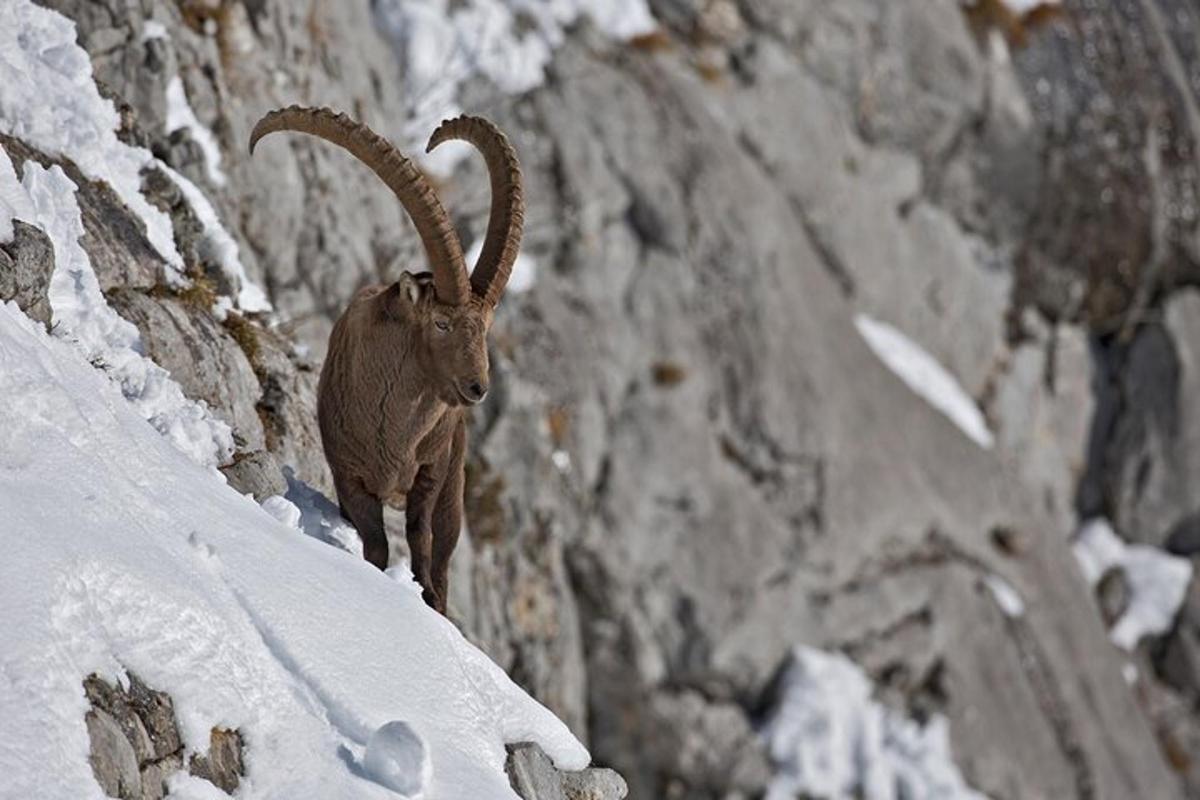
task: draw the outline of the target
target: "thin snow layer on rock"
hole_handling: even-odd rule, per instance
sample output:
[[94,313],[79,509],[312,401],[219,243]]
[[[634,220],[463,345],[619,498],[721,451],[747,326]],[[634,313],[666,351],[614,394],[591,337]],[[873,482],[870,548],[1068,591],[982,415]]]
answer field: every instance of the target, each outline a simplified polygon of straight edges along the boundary
[[[143,423],[117,391],[68,344],[49,336],[11,304],[0,306],[0,483],[0,515],[13,542],[0,563],[0,769],[7,797],[43,797],[50,777],[58,797],[100,797],[90,766],[82,677],[94,672],[109,680],[121,680],[126,669],[172,695],[187,751],[206,750],[211,727],[238,728],[247,740],[247,775],[237,797],[389,798],[396,795],[365,776],[364,753],[371,735],[387,722],[403,719],[427,745],[431,766],[426,798],[515,798],[504,773],[505,742],[535,740],[565,769],[586,767],[588,753],[557,718],[514,685],[499,668],[414,595],[365,562],[280,525],[254,503],[181,455]],[[173,797],[204,797],[198,783],[173,778]]]
[[14,167],[4,148],[0,145],[0,243],[12,242],[15,234],[13,220],[18,219],[30,223],[34,221],[36,214],[27,191],[17,178]]
[[197,464],[213,468],[227,461],[235,446],[230,426],[211,415],[204,405],[187,399],[166,371],[144,356],[137,328],[119,316],[107,303],[89,259],[79,240],[85,234],[73,183],[56,164],[48,170],[32,160],[25,163],[23,181],[17,184],[11,160],[0,150],[0,197],[9,199],[18,216],[44,230],[54,246],[55,265],[49,288],[54,334],[73,343],[89,362],[104,370],[137,412]]
[[189,204],[195,212],[203,229],[205,256],[217,262],[236,291],[236,305],[245,312],[265,312],[271,310],[271,305],[262,289],[250,280],[239,257],[237,244],[220,222],[218,215],[205,195],[193,182],[161,162],[156,162],[180,188]]
[[192,139],[196,142],[204,154],[206,173],[209,180],[214,186],[225,186],[226,178],[220,167],[221,159],[220,148],[212,131],[200,122],[196,116],[187,99],[185,88],[181,77],[177,75],[170,80],[166,89],[166,130],[168,134],[173,133],[178,130],[187,130]]
[[120,120],[111,102],[101,97],[93,81],[91,63],[86,52],[76,44],[75,23],[58,13],[41,7],[29,0],[12,0],[5,5],[5,23],[0,32],[0,130],[51,154],[71,159],[88,179],[107,182],[130,210],[139,216],[145,225],[148,240],[172,269],[168,277],[181,283],[183,263],[174,243],[171,221],[165,213],[151,205],[140,193],[140,171],[154,160],[149,151],[124,144],[115,136]]
[[948,418],[973,441],[983,449],[990,449],[994,443],[994,438],[979,407],[951,373],[926,351],[894,327],[861,314],[855,317],[855,324],[860,334],[877,357],[915,393]]
[[984,579],[984,583],[992,595],[994,600],[1005,615],[1011,618],[1018,618],[1023,616],[1025,612],[1025,605],[1024,600],[1014,586],[999,575],[989,573]]
[[777,772],[767,794],[768,800],[791,800],[799,795],[832,799],[903,800],[916,797],[925,800],[984,800],[985,796],[968,787],[951,757],[945,719],[935,715],[925,727],[872,700],[872,685],[860,668],[843,655],[798,645],[782,680],[781,699],[762,731]]
[[[425,139],[442,120],[462,113],[457,101],[460,87],[475,76],[484,76],[504,92],[514,94],[530,90],[544,82],[546,65],[564,38],[564,29],[586,14],[600,30],[617,39],[626,39],[655,30],[656,25],[645,0],[416,0],[382,0],[375,5],[377,23],[394,46],[409,90],[404,136],[410,149],[422,150]],[[427,169],[445,176],[466,153],[464,149],[446,147],[422,158]]]
[[[519,252],[513,266],[505,292],[515,294],[524,293],[532,289],[536,282],[538,266],[537,261],[531,256],[523,252]],[[484,240],[481,236],[473,244],[466,254],[465,259],[469,269],[473,272],[474,267],[482,251]]]
[[1170,630],[1185,598],[1194,571],[1189,559],[1171,555],[1155,547],[1137,544],[1128,544],[1118,537],[1108,520],[1100,518],[1086,522],[1073,542],[1073,551],[1086,581],[1094,587],[1111,568],[1122,569],[1128,585],[1130,596],[1127,608],[1110,630],[1110,638],[1119,647],[1127,651],[1133,650],[1144,636],[1162,634]]

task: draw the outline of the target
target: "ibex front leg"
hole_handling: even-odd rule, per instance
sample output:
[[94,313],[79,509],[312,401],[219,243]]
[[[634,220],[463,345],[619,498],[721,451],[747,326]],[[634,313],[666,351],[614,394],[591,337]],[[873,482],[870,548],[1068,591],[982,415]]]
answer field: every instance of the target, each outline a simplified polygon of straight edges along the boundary
[[436,610],[445,615],[448,598],[448,574],[450,559],[455,548],[461,531],[463,514],[465,452],[466,448],[466,428],[464,420],[459,420],[452,435],[445,476],[440,489],[433,515],[432,570],[432,583],[437,599]]
[[380,500],[372,494],[357,479],[346,482],[336,481],[335,486],[342,515],[354,525],[362,539],[365,560],[382,570],[388,566],[388,545]]
[[437,598],[431,578],[432,538],[432,514],[440,483],[437,465],[421,465],[406,498],[406,531],[413,575],[422,588],[422,596],[428,605],[437,609]]

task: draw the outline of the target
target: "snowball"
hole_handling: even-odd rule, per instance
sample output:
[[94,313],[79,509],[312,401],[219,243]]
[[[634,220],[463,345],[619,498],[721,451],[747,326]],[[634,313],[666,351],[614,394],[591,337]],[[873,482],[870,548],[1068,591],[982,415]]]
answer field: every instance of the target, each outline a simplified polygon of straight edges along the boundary
[[387,723],[372,733],[368,741],[363,765],[369,776],[382,785],[412,800],[422,797],[431,779],[432,768],[426,743],[408,723],[398,720]]

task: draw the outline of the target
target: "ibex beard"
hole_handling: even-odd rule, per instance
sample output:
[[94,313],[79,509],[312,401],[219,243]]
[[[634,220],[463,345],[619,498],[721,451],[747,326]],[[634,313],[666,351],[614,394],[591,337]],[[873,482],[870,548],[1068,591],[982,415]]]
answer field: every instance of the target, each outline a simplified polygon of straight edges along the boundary
[[396,195],[422,240],[431,271],[403,273],[394,284],[367,287],[358,292],[333,328],[318,388],[318,422],[342,513],[355,525],[363,541],[365,559],[382,570],[388,566],[388,547],[382,506],[403,500],[412,570],[428,605],[446,613],[449,562],[462,526],[468,409],[484,399],[490,382],[486,337],[519,249],[524,215],[521,173],[515,151],[502,132],[485,119],[464,116],[443,123],[431,137],[428,150],[455,138],[473,144],[483,155],[490,177],[492,207],[483,248],[473,271],[468,275],[460,242],[449,217],[429,182],[408,158],[364,125],[327,109],[292,106],[265,114],[249,137],[251,154],[260,138],[278,130],[311,134],[344,148],[373,170]]

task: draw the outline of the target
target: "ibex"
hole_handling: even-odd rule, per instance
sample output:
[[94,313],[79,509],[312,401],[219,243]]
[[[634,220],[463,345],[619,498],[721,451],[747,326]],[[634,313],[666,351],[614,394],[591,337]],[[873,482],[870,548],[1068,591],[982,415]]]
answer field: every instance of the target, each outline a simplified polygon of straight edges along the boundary
[[367,561],[384,570],[389,560],[382,505],[404,499],[412,570],[427,604],[445,614],[449,561],[462,525],[467,409],[483,400],[490,384],[486,340],[495,308],[509,278],[520,244],[524,215],[522,180],[516,153],[502,132],[485,119],[464,116],[442,123],[430,138],[427,153],[446,140],[461,139],[475,146],[484,157],[490,178],[492,206],[482,252],[469,278],[460,242],[448,215],[425,176],[393,146],[364,125],[326,109],[293,106],[266,114],[251,131],[250,153],[262,137],[277,130],[312,134],[347,150],[373,170],[394,193],[416,226],[432,272],[403,272],[395,283],[361,289],[334,325],[318,387],[318,422],[342,513],[358,528]]

